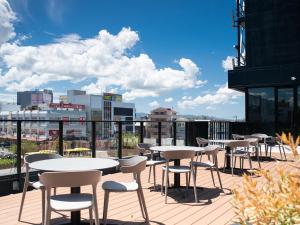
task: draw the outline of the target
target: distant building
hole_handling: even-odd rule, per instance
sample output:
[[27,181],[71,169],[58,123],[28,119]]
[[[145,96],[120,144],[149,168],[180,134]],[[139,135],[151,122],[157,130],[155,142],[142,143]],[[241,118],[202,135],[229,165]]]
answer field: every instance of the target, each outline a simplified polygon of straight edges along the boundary
[[17,92],[17,105],[21,105],[21,109],[36,107],[41,104],[48,104],[53,103],[53,94],[52,90],[49,90],[45,89],[43,90],[25,91],[21,92]]
[[179,140],[185,140],[186,136],[185,138],[186,130],[186,122],[190,121],[187,118],[183,117],[179,117],[177,118],[176,119],[176,138]]
[[160,107],[151,111],[149,115],[149,121],[152,121],[146,124],[146,135],[150,138],[158,138],[158,122],[162,122],[161,125],[161,137],[164,138],[171,138],[172,136],[172,122],[175,121],[176,117],[176,111],[170,108],[166,108]]
[[8,103],[0,102],[0,112],[3,111],[19,111],[21,107],[18,105],[12,103]]
[[[122,131],[127,132],[134,132],[135,130],[134,125],[131,121],[135,120],[135,103],[126,103],[122,102],[122,95],[109,93],[103,93],[103,95],[96,95],[88,94],[84,91],[78,90],[68,90],[67,94],[67,98],[69,103],[83,104],[86,106],[87,120],[106,121],[115,121],[113,120],[122,121],[129,121],[122,126]],[[97,137],[108,138],[113,136],[117,129],[113,122],[104,122],[102,123],[96,123],[96,127]],[[89,134],[91,132],[91,128],[89,124],[88,130]]]
[[237,0],[235,24],[237,31],[237,43],[235,47],[237,50],[237,57],[233,61],[234,69],[228,71],[228,87],[245,93],[245,111],[246,121],[250,126],[254,132],[266,133],[273,136],[276,132],[289,131],[296,135],[300,135],[300,38],[300,0]]
[[[48,105],[39,105],[40,110],[30,110],[8,111],[0,111],[0,119],[7,120],[18,120],[16,119],[25,120],[64,120],[64,128],[63,133],[65,137],[82,138],[86,138],[86,124],[85,122],[86,118],[85,105],[67,104],[56,103],[52,103]],[[59,124],[54,122],[22,122],[22,136],[24,137],[40,139],[54,139],[58,137],[59,133]],[[0,121],[0,135],[11,135],[16,136],[16,122],[4,121]],[[81,122],[71,122],[73,121],[83,121]]]

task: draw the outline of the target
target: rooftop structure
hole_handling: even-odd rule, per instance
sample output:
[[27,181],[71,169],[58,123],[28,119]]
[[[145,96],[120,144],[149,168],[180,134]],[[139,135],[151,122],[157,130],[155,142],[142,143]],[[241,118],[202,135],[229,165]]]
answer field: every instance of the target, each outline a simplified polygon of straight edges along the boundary
[[49,90],[45,89],[43,90],[25,91],[21,92],[17,92],[17,105],[21,105],[21,109],[23,109],[27,107],[35,107],[39,105],[40,104],[46,104],[53,103],[53,94],[52,90]]
[[300,62],[300,2],[296,0],[284,1],[286,0],[268,0],[264,1],[254,0],[237,0],[236,14],[234,24],[237,28],[237,43],[235,46],[237,50],[237,57],[234,61],[234,69],[228,72],[228,83],[229,87],[245,93],[246,117],[246,121],[256,126],[263,132],[273,135],[277,132],[286,131],[291,131],[299,134],[300,120]]

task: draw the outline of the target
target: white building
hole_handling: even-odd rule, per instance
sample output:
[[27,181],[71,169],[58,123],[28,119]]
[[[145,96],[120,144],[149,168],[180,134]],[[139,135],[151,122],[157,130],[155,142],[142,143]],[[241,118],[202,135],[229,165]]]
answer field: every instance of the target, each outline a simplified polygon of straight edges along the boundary
[[[103,93],[103,95],[96,95],[88,94],[84,91],[78,90],[67,90],[67,99],[68,103],[81,104],[85,105],[85,108],[87,116],[87,120],[106,121],[130,121],[135,120],[135,103],[126,103],[122,101],[122,95],[109,93]],[[116,133],[117,129],[113,122],[104,122],[102,123],[96,123],[96,127],[97,137],[107,138],[111,137]],[[126,122],[122,127],[122,131],[127,132],[135,132],[134,124],[130,122]],[[88,127],[88,134],[91,130],[90,124]]]
[[[63,132],[65,137],[73,137],[77,138],[82,137],[86,137],[86,123],[84,122],[86,119],[86,114],[84,105],[52,103],[48,105],[40,105],[38,110],[0,111],[0,119],[5,120],[64,120],[64,127]],[[50,139],[58,137],[59,133],[59,126],[58,122],[50,122],[46,121],[44,122],[35,121],[31,122],[22,122],[22,133],[23,137],[41,139]],[[6,121],[0,121],[0,135],[11,135],[16,136],[16,122]],[[71,122],[73,121],[83,121],[81,122]]]

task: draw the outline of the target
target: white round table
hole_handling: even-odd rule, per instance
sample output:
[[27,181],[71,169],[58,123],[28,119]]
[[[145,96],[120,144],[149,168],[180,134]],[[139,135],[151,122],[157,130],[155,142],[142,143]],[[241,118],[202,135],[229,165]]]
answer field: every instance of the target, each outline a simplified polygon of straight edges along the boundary
[[97,170],[101,170],[115,167],[119,165],[119,162],[116,161],[111,159],[103,158],[60,158],[56,159],[43,160],[35,162],[29,164],[30,168],[38,170],[47,171],[58,172],[79,171]]
[[[188,146],[154,146],[149,148],[151,149],[149,150],[154,151],[162,152],[171,151],[187,150],[191,150],[196,152],[194,153],[204,151],[204,148],[200,147]],[[175,188],[179,188],[180,186],[180,173],[175,173],[174,176],[174,186]],[[176,159],[174,161],[174,165],[176,166],[180,166],[180,160]]]
[[[33,169],[45,171],[60,172],[82,171],[95,170],[102,170],[115,167],[119,165],[119,162],[111,159],[101,158],[60,158],[56,159],[43,160],[35,162],[29,164],[29,167]],[[86,224],[81,222],[80,211],[71,212],[71,224],[73,225]],[[80,187],[71,187],[71,193],[80,193]]]
[[150,147],[151,152],[152,151],[156,151],[163,152],[168,151],[185,150],[192,150],[196,152],[200,152],[205,150],[204,149],[203,147],[185,146],[152,146],[154,147]]

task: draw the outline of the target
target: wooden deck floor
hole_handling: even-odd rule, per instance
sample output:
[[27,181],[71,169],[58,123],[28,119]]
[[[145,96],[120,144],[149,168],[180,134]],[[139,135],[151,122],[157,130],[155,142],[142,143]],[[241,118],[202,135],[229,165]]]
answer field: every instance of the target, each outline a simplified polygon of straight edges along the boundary
[[[242,178],[238,175],[232,176],[229,174],[221,172],[224,191],[214,186],[212,182],[210,172],[204,169],[199,169],[197,176],[197,185],[204,188],[198,190],[199,204],[193,202],[194,198],[192,188],[188,192],[188,196],[184,198],[183,194],[171,189],[167,206],[164,202],[164,197],[160,195],[160,190],[156,191],[151,191],[152,184],[147,183],[148,168],[143,173],[143,188],[151,224],[158,224],[162,225],[167,224],[173,225],[174,224],[182,225],[193,224],[213,224],[217,225],[226,224],[232,224],[235,215],[233,210],[231,189],[233,185],[241,182]],[[41,195],[40,191],[35,190],[27,192],[22,218],[22,222],[17,221],[20,202],[21,194],[16,194],[0,197],[0,225],[10,225],[41,224]],[[113,193],[110,198],[108,216],[110,223],[119,224],[144,224],[140,211],[136,193]],[[131,175],[126,175],[119,173],[103,176],[102,181],[109,180],[114,180],[125,181],[131,179]],[[66,222],[69,218],[69,214],[64,214],[52,213],[52,220],[51,224],[58,224],[62,222]],[[98,193],[99,215],[102,215],[103,196],[104,194],[99,184]],[[263,161],[261,164],[264,169],[273,169],[276,165],[276,161]],[[157,183],[160,184],[161,180],[161,170],[159,166],[157,169]],[[82,218],[88,218],[88,211],[82,211]],[[69,191],[68,189],[58,189],[58,193],[65,193]],[[220,168],[223,164],[223,156],[220,152]],[[254,166],[258,169],[258,164],[254,161]],[[88,188],[83,188],[82,191],[89,191]],[[182,175],[182,184],[184,184],[184,178]],[[247,169],[248,165],[246,162],[245,166]],[[279,158],[277,154],[273,156]],[[288,155],[289,159],[292,156]],[[218,185],[217,179],[216,184]]]

